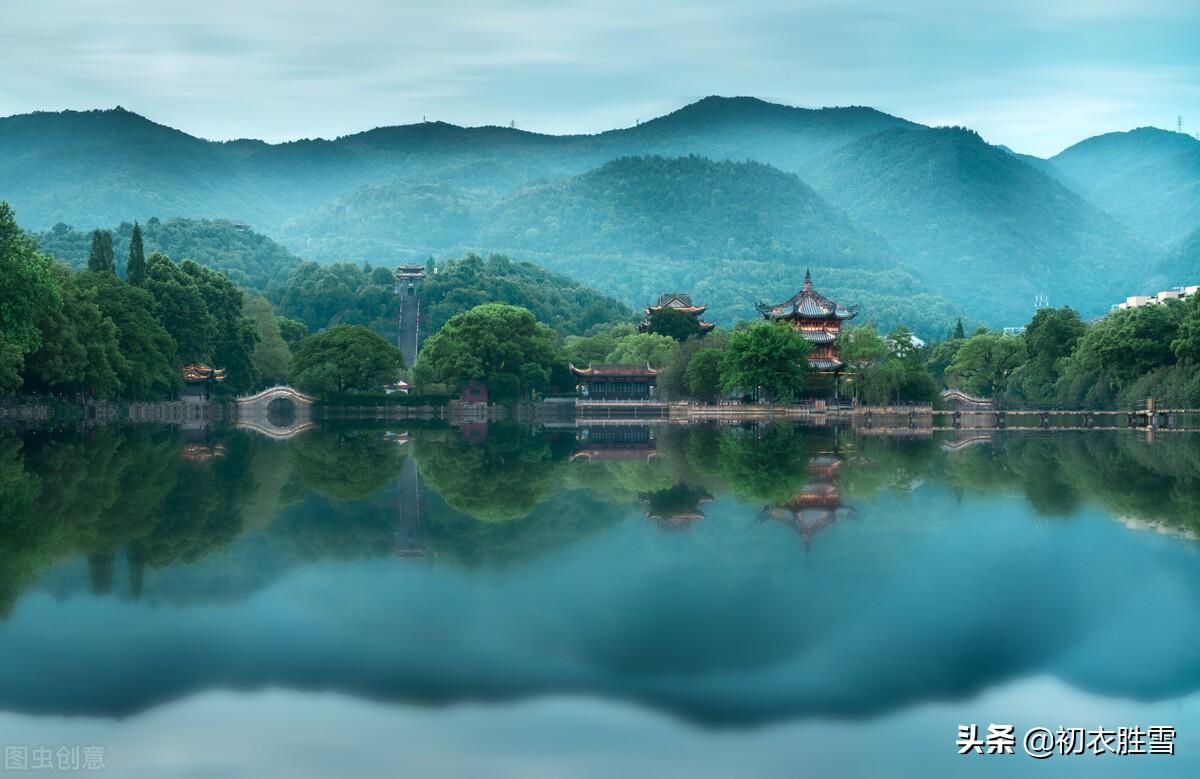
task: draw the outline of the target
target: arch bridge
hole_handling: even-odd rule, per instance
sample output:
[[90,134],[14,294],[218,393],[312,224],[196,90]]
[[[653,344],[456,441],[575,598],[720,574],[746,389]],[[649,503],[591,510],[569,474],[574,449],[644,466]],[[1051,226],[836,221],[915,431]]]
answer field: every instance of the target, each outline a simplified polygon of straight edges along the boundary
[[316,399],[289,386],[278,385],[254,394],[237,399],[237,425],[273,438],[289,438],[313,427],[310,417],[310,408]]

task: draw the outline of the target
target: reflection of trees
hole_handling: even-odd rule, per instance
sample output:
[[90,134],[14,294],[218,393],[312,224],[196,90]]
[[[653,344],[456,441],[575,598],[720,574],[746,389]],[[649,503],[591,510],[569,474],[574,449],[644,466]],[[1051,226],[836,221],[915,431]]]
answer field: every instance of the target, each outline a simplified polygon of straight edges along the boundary
[[157,567],[195,560],[233,539],[241,529],[241,505],[247,491],[253,487],[253,443],[244,437],[230,442],[227,456],[200,463],[188,463],[179,458],[181,443],[175,431],[149,427],[105,427],[77,436],[32,435],[24,444],[12,437],[0,437],[0,611],[5,611],[44,568],[65,555],[86,553],[93,590],[103,593],[112,589],[119,548],[126,547],[132,588],[137,592],[146,565]]
[[272,532],[282,532],[287,538],[298,557],[305,560],[369,558],[388,555],[394,550],[397,516],[391,495],[386,491],[365,502],[353,503],[333,503],[325,501],[307,501],[288,512],[272,528]]
[[349,501],[362,500],[376,493],[399,474],[405,454],[403,449],[393,442],[386,440],[380,430],[322,429],[312,431],[292,441],[289,448],[289,457],[297,475],[307,487],[338,500]]
[[769,425],[759,428],[754,435],[747,431],[729,431],[721,437],[716,455],[720,470],[730,492],[739,497],[758,502],[773,502],[786,500],[801,489],[807,481],[807,463],[811,453],[805,448],[805,436],[787,425]]
[[470,444],[457,439],[437,441],[427,437],[418,440],[415,455],[423,479],[449,506],[474,518],[488,522],[502,522],[526,516],[552,496],[561,486],[565,452],[552,445],[552,438],[531,436],[514,425],[490,425],[488,438],[480,444]]

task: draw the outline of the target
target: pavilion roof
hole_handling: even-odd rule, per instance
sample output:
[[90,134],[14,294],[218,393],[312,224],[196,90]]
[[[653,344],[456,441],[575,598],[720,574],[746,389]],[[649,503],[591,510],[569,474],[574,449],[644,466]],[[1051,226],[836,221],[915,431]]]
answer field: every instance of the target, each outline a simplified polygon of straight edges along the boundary
[[756,307],[764,317],[774,319],[832,319],[852,319],[858,312],[858,306],[844,306],[818,293],[813,287],[810,271],[806,271],[803,287],[793,297],[782,303],[771,305],[760,303]]
[[183,367],[181,370],[182,377],[184,382],[195,383],[209,381],[219,382],[225,380],[225,369],[217,368],[201,363],[193,363]]
[[657,375],[657,370],[650,367],[648,363],[639,365],[635,364],[599,364],[589,363],[588,368],[578,368],[571,363],[570,367],[573,373],[579,376],[630,377],[652,377]]

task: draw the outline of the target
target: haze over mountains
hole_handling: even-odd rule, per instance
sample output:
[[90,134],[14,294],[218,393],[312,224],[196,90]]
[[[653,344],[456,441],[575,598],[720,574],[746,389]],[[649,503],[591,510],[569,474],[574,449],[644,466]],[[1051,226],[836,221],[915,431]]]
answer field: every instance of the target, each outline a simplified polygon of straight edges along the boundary
[[1200,223],[1200,142],[1186,135],[1147,128],[1088,139],[1047,161],[1016,154],[961,128],[929,128],[867,108],[798,109],[747,98],[712,97],[638,126],[587,136],[550,136],[497,127],[461,128],[435,122],[377,129],[346,137],[272,145],[256,141],[208,142],[123,111],[40,113],[0,119],[0,199],[10,200],[25,227],[44,230],[61,221],[83,229],[152,217],[228,218],[247,222],[303,258],[387,263],[473,251],[506,253],[576,277],[637,306],[664,288],[690,288],[722,322],[753,315],[754,300],[790,296],[810,265],[824,292],[858,303],[880,323],[907,322],[927,336],[938,337],[957,314],[999,325],[1027,322],[1038,293],[1094,316],[1129,294],[1196,281],[1195,246]]

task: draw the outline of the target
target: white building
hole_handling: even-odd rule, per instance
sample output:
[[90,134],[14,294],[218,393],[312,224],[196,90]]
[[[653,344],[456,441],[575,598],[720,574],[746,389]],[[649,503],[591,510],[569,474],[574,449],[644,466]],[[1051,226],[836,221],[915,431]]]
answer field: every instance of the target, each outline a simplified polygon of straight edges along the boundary
[[1193,285],[1189,286],[1182,286],[1160,291],[1153,295],[1137,295],[1128,297],[1123,303],[1115,304],[1110,308],[1114,311],[1140,307],[1147,305],[1156,305],[1164,303],[1169,300],[1183,300],[1200,293],[1200,285]]

